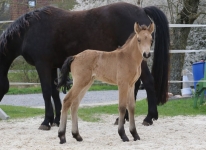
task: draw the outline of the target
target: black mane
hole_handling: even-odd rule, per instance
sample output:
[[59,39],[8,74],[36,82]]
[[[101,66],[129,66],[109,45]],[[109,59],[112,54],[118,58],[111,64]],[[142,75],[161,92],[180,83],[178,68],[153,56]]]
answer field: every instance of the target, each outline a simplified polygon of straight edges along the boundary
[[41,8],[27,13],[19,17],[17,20],[10,24],[8,28],[4,31],[0,37],[0,52],[4,54],[6,54],[7,48],[7,43],[9,38],[14,38],[12,37],[16,34],[20,37],[22,28],[23,29],[25,29],[30,26],[30,21],[33,19],[39,20],[40,18],[39,14],[43,12],[43,13],[50,14],[51,14],[51,6],[48,6]]

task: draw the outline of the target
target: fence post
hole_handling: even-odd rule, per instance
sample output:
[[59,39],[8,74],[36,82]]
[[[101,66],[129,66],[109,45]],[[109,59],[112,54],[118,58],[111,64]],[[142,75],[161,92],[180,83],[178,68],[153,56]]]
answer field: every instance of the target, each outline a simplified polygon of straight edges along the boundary
[[6,120],[10,118],[9,117],[0,107],[0,117],[2,120]]

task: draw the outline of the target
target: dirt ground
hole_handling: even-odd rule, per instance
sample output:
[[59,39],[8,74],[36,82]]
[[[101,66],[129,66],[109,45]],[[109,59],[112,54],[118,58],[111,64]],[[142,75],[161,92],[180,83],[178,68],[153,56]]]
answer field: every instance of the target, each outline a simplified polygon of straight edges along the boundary
[[144,116],[135,117],[136,123],[137,131],[140,136],[141,140],[139,141],[134,141],[129,131],[128,122],[125,126],[126,133],[130,140],[129,142],[122,142],[117,132],[117,126],[113,125],[113,123],[117,116],[110,115],[108,116],[102,116],[102,121],[97,123],[86,122],[79,120],[79,127],[80,133],[83,138],[83,142],[78,142],[72,138],[71,131],[71,122],[72,121],[68,120],[67,125],[67,133],[66,131],[67,142],[64,144],[59,144],[59,140],[57,136],[58,132],[58,127],[52,127],[50,131],[44,131],[38,130],[39,125],[43,119],[42,117],[37,117],[33,118],[16,120],[0,121],[0,150],[11,150],[15,149],[36,150],[95,150],[107,150],[135,150],[133,149],[143,150],[147,149],[149,150],[156,149],[168,150],[175,149],[175,150],[206,149],[206,116],[194,116],[196,117],[186,116],[168,117],[160,118],[156,121],[150,126],[144,126],[141,124]]

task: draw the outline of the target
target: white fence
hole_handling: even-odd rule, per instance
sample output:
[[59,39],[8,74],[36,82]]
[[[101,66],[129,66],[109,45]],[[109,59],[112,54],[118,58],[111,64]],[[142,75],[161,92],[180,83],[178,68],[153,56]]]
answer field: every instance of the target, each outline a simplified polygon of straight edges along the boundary
[[[196,24],[169,24],[169,27],[206,27],[206,25]],[[206,50],[170,50],[170,53],[190,53],[194,52],[196,53],[205,51],[206,53]],[[11,82],[10,85],[22,86],[29,85],[40,85],[40,83],[15,83]],[[7,20],[9,21],[0,21],[0,25],[2,23],[10,23],[14,22],[11,20]],[[184,81],[182,81],[167,81],[170,83],[180,83]],[[195,82],[193,81],[188,81],[191,82]],[[152,50],[151,52],[153,52]]]

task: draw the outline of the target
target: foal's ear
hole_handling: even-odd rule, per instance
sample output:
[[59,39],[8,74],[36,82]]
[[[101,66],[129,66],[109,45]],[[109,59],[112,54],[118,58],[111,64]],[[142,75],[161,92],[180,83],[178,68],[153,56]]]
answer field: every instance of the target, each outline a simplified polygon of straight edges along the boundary
[[137,35],[141,30],[141,28],[138,22],[135,22],[134,26],[134,30]]
[[154,22],[151,22],[151,23],[148,28],[148,31],[151,33],[153,33],[155,28],[155,26]]

